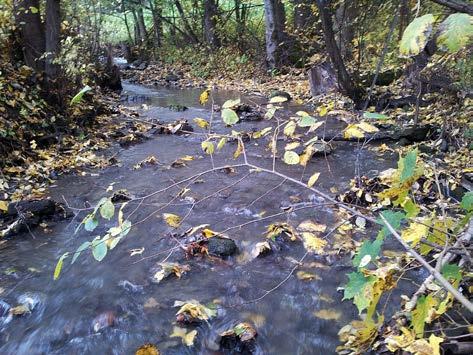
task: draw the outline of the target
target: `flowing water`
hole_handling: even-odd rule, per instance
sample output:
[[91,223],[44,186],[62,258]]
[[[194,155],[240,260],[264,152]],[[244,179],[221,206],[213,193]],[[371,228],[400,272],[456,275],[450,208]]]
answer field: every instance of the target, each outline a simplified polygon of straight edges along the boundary
[[[160,216],[164,212],[184,216],[191,208],[189,197],[175,200],[163,210],[155,213],[183,187],[171,189],[145,200],[132,218],[134,222],[144,220],[133,228],[125,239],[99,264],[86,252],[71,266],[67,258],[60,280],[52,281],[53,270],[59,256],[68,251],[73,251],[82,243],[104,233],[112,224],[102,222],[92,234],[83,230],[73,234],[83,216],[51,225],[49,234],[37,228],[30,234],[20,235],[0,244],[0,300],[14,306],[26,296],[36,305],[31,313],[20,317],[0,317],[0,354],[131,354],[143,343],[155,343],[164,354],[226,354],[218,345],[218,334],[243,321],[251,322],[258,332],[255,354],[307,354],[334,353],[338,342],[337,333],[341,326],[358,316],[351,302],[342,302],[342,294],[336,289],[345,282],[350,263],[349,257],[327,257],[310,254],[299,269],[317,274],[316,280],[302,281],[293,275],[271,292],[266,293],[284,280],[305,252],[301,243],[289,243],[266,257],[252,259],[249,255],[254,245],[263,240],[266,225],[279,221],[295,225],[308,218],[329,228],[339,222],[335,212],[318,197],[274,175],[252,172],[247,178],[248,169],[241,167],[233,171],[219,171],[204,175],[190,186],[187,195],[195,201],[218,192],[195,206],[177,232],[165,224]],[[170,163],[183,155],[202,156],[200,135],[156,135],[151,139],[127,149],[116,149],[119,165],[100,170],[92,170],[84,176],[62,176],[50,190],[50,196],[58,201],[66,199],[71,206],[82,207],[110,194],[106,190],[113,182],[114,190],[125,189],[133,196],[143,196],[212,167],[209,157],[198,158],[183,167],[169,168]],[[373,173],[395,165],[395,156],[383,156],[352,143],[338,143],[331,155],[313,158],[306,170],[277,162],[278,171],[298,179],[307,179],[315,170],[321,173],[317,187],[328,193],[331,187],[345,189],[357,170]],[[127,83],[124,88],[124,104],[136,107],[143,119],[158,119],[162,122],[183,118],[189,120],[196,132],[202,131],[192,121],[195,116],[210,120],[211,109],[198,105],[201,90],[189,89],[148,88]],[[239,255],[223,260],[196,258],[187,259],[180,250],[162,253],[177,245],[171,234],[205,223],[213,230],[220,231],[246,223],[225,233],[237,242]],[[170,338],[175,322],[175,301],[193,299],[205,304],[214,301],[219,305],[217,317],[196,327],[198,334],[193,347],[183,345],[180,338]],[[169,278],[158,284],[150,283],[151,267],[165,258],[191,267],[181,279]],[[247,142],[250,161],[261,166],[272,167],[264,141]],[[228,143],[214,158],[214,165],[235,164],[232,156],[237,144]],[[270,121],[241,122],[233,128],[239,130],[258,130],[271,125]],[[113,325],[96,331],[94,325],[99,315],[114,317]],[[133,165],[153,154],[160,164],[134,170]],[[239,97],[237,92],[214,92],[215,104]],[[328,320],[316,317],[313,313],[334,308],[341,318]],[[213,128],[217,132],[231,132],[215,114]],[[292,204],[295,211],[259,221],[259,216],[279,213]],[[265,98],[246,95],[242,100],[253,104],[264,103]],[[177,104],[188,106],[187,112],[173,112],[166,107]],[[338,130],[342,127],[337,120],[327,121],[327,129]],[[289,104],[284,114],[308,108]],[[141,254],[130,256],[133,249],[144,250]],[[298,209],[305,205],[313,208]]]

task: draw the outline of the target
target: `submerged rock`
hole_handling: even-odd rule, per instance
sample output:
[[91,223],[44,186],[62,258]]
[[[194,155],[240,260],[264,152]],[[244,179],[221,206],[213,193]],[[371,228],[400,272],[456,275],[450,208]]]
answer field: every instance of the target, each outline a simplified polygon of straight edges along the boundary
[[188,106],[187,108],[186,106],[177,104],[172,104],[174,105],[169,105],[168,108],[169,110],[177,112],[182,112],[188,110]]
[[238,249],[236,243],[231,239],[218,236],[213,236],[215,237],[210,238],[207,245],[209,254],[216,256],[223,257],[227,257],[235,254]]
[[220,344],[223,349],[231,351],[233,353],[248,354],[252,354],[255,350],[255,340],[257,336],[257,332],[251,324],[247,323],[239,323],[235,327],[220,334],[221,338],[220,340]]
[[93,319],[92,324],[92,328],[94,332],[98,332],[106,328],[114,326],[116,318],[115,313],[112,311],[107,311],[100,314],[95,318]]

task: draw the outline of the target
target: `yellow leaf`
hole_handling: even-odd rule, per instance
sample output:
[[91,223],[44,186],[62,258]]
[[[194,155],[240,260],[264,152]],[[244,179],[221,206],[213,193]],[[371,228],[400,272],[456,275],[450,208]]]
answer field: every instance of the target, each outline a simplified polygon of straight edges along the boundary
[[300,143],[298,142],[291,142],[293,143],[289,143],[285,146],[285,150],[292,150],[300,146]]
[[201,146],[204,152],[209,155],[214,153],[214,145],[213,143],[208,141],[205,141],[201,143]]
[[376,127],[368,123],[364,122],[361,122],[357,124],[358,128],[359,128],[364,131],[368,133],[374,133],[379,131],[380,130]]
[[193,121],[200,127],[205,129],[209,127],[209,123],[204,119],[200,118],[194,118]]
[[315,151],[314,145],[310,145],[306,147],[303,152],[300,156],[300,164],[305,167],[312,157]]
[[312,187],[318,179],[320,175],[321,174],[317,172],[315,173],[309,178],[308,183],[308,187]]
[[317,233],[317,232],[321,232],[321,233],[325,232],[326,228],[326,225],[322,224],[318,224],[313,222],[309,220],[307,220],[300,223],[297,228],[301,231]]
[[292,136],[294,134],[296,127],[296,123],[293,121],[289,121],[285,126],[283,131],[284,135],[288,136]]
[[168,213],[163,213],[163,218],[169,226],[173,227],[174,228],[178,228],[180,225],[181,221],[181,217],[177,215]]
[[189,347],[193,345],[194,343],[195,338],[197,334],[197,330],[192,330],[194,331],[187,332],[187,329],[174,326],[173,331],[173,333],[169,336],[172,337],[180,337],[182,340],[183,344],[184,344]]
[[359,129],[357,125],[353,124],[349,124],[344,131],[344,138],[348,139],[353,138],[364,138],[364,132],[360,129]]
[[323,248],[326,246],[327,242],[324,240],[318,237],[313,233],[309,232],[302,232],[301,236],[303,240],[305,249],[310,252],[316,252],[320,254],[323,252]]
[[324,116],[328,113],[328,108],[326,106],[323,106],[319,107],[317,111],[318,111],[319,115],[323,117]]
[[237,148],[234,153],[233,156],[234,159],[237,159],[242,153],[244,148],[242,143],[240,139],[239,138]]
[[160,353],[156,346],[153,344],[145,344],[136,350],[135,355],[160,355]]
[[433,334],[431,334],[429,338],[429,345],[431,346],[432,350],[431,355],[440,355],[440,351],[439,347],[440,343],[444,341],[444,339],[440,337],[438,337]]
[[0,201],[0,211],[5,211],[5,213],[8,209],[8,205],[7,201]]
[[209,98],[210,90],[208,89],[204,91],[200,94],[199,101],[201,105],[205,105],[207,102]]
[[298,154],[296,152],[292,151],[286,151],[283,159],[286,164],[290,165],[294,165],[299,164],[300,158]]
[[315,274],[305,271],[298,271],[296,275],[299,280],[307,281],[316,280],[320,280],[321,278]]
[[202,233],[205,237],[210,238],[216,235],[217,233],[207,228],[206,228],[202,230]]
[[221,150],[226,143],[226,138],[221,138],[218,143],[217,146],[217,150]]
[[340,312],[337,311],[333,309],[322,309],[322,310],[315,312],[314,313],[315,316],[322,319],[327,320],[337,320],[339,319],[341,315]]
[[401,235],[404,241],[409,242],[407,243],[412,243],[412,247],[413,246],[417,245],[420,241],[421,239],[426,237],[428,233],[428,228],[426,225],[414,222],[410,224],[408,228],[403,231]]

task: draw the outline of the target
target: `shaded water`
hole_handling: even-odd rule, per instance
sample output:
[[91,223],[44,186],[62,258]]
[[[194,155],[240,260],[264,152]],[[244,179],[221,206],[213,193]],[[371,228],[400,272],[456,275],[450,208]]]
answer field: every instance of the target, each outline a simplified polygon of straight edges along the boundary
[[[218,191],[216,195],[195,206],[179,231],[208,222],[211,229],[218,231],[255,220],[264,212],[266,216],[282,212],[282,208],[297,203],[297,207],[312,204],[316,206],[229,230],[227,234],[237,242],[240,254],[227,260],[186,259],[180,251],[163,253],[154,258],[142,259],[174,247],[176,243],[169,235],[176,232],[165,225],[160,217],[163,212],[185,215],[191,207],[188,199],[177,199],[163,210],[157,211],[165,203],[171,201],[180,188],[168,190],[145,201],[132,218],[133,222],[146,220],[134,227],[125,239],[99,264],[87,252],[71,267],[67,259],[59,281],[52,281],[53,270],[58,257],[66,251],[74,251],[81,243],[105,232],[113,223],[101,223],[93,234],[83,231],[73,234],[83,214],[75,219],[54,224],[48,234],[39,229],[33,231],[34,235],[21,235],[0,245],[0,299],[14,306],[21,295],[28,293],[39,302],[30,315],[0,321],[0,354],[131,354],[140,345],[150,342],[156,344],[164,354],[221,354],[216,343],[219,333],[243,321],[253,323],[258,332],[256,354],[306,354],[333,353],[338,343],[337,333],[340,327],[357,316],[355,308],[348,302],[341,302],[342,294],[336,289],[345,282],[350,262],[346,259],[309,255],[300,269],[317,274],[318,280],[301,281],[294,275],[278,288],[257,302],[253,302],[282,281],[305,252],[300,243],[293,243],[265,257],[251,260],[249,253],[257,242],[264,240],[263,234],[268,224],[279,221],[296,225],[307,218],[333,227],[338,221],[333,211],[318,198],[289,183],[281,184],[281,177],[254,172],[244,179],[249,169],[239,168],[230,174],[220,171],[202,176],[199,182],[188,186],[191,190],[187,195],[196,201]],[[212,167],[209,158],[199,158],[180,168],[167,168],[171,162],[184,155],[201,156],[201,136],[160,135],[139,145],[119,150],[116,157],[122,164],[82,176],[62,176],[50,190],[50,196],[57,200],[66,199],[71,206],[82,207],[88,202],[93,204],[108,194],[106,188],[114,182],[114,190],[125,188],[134,196],[143,196]],[[394,166],[395,157],[381,157],[368,150],[359,150],[356,144],[340,143],[331,155],[313,159],[305,171],[300,167],[289,167],[277,160],[278,170],[294,178],[309,177],[314,170],[321,173],[317,186],[326,192],[334,186],[341,190],[347,187],[358,163],[362,173]],[[137,85],[125,84],[124,95],[127,105],[136,106],[142,119],[157,118],[162,122],[183,118],[188,119],[196,131],[201,131],[191,120],[196,117],[210,119],[210,108],[198,106],[198,100],[201,90],[151,89]],[[194,347],[183,346],[179,338],[170,338],[175,319],[174,301],[192,299],[205,303],[216,301],[219,305],[217,317],[197,327],[198,334]],[[150,283],[152,265],[166,259],[189,265],[192,269],[180,279],[170,278],[159,284]],[[251,161],[262,166],[272,165],[262,143],[249,142],[247,151]],[[112,312],[116,317],[114,325],[96,332],[93,328],[93,319],[105,312]],[[215,157],[215,166],[236,163],[231,158],[236,144],[229,143]],[[315,317],[313,313],[323,309],[336,309],[341,315],[338,320],[325,320]],[[270,125],[268,121],[239,123],[234,130],[258,130]],[[150,155],[156,156],[160,164],[133,171],[133,166]],[[215,92],[215,104],[221,104],[227,99],[240,97],[236,92]],[[215,115],[213,129],[218,132],[230,132]],[[172,112],[166,107],[176,104],[188,106],[189,110],[182,112]],[[246,102],[265,103],[262,97],[241,97]],[[328,129],[341,129],[336,120],[327,123]],[[285,114],[302,109],[295,105],[285,108]],[[141,255],[130,256],[132,249],[145,248]],[[252,202],[274,187],[278,187],[262,198]]]

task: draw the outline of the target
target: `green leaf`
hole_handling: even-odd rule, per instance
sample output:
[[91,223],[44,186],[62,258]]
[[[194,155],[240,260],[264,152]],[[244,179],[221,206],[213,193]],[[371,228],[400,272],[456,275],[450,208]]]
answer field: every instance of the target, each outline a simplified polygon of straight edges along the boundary
[[370,278],[372,278],[371,276],[367,277],[360,272],[354,272],[347,274],[347,275],[349,279],[348,283],[345,285],[344,290],[344,295],[343,300],[352,299],[358,294],[362,291],[365,285],[370,282]]
[[122,230],[122,231],[119,236],[122,237],[126,236],[129,232],[131,229],[132,225],[131,221],[127,220],[125,220],[121,226]]
[[60,257],[56,265],[54,272],[53,279],[56,280],[58,279],[62,269],[64,260],[69,256],[69,252],[66,252]]
[[423,337],[426,318],[427,318],[431,309],[436,306],[436,302],[431,293],[428,296],[420,296],[417,302],[416,307],[412,312],[412,325],[417,337],[421,338]]
[[[368,240],[365,240],[360,248],[360,249],[353,260],[353,265],[357,267],[364,267],[371,261],[375,260],[379,254],[384,240],[381,235],[377,235],[379,236],[372,242]],[[360,265],[363,260],[364,265],[360,266]]]
[[82,99],[85,93],[92,90],[92,88],[88,85],[83,88],[71,99],[70,104],[71,105],[73,105],[79,103]]
[[400,180],[401,184],[405,182],[414,176],[415,172],[415,169],[417,161],[417,149],[415,149],[408,152],[405,157],[402,157],[399,161],[399,167],[401,171]]
[[309,127],[316,123],[317,122],[315,118],[307,115],[308,116],[304,116],[298,121],[298,125],[301,127]]
[[209,155],[214,153],[214,144],[212,142],[208,141],[203,141],[201,144],[201,146],[204,152]]
[[222,105],[222,109],[229,109],[234,108],[242,103],[240,99],[236,99],[234,100],[228,100]]
[[449,264],[447,263],[442,267],[441,272],[444,277],[448,280],[453,279],[455,284],[457,284],[461,281],[462,277],[461,270],[459,266],[455,264]]
[[298,154],[296,152],[292,151],[286,151],[283,159],[286,164],[290,165],[294,165],[299,164],[300,158]]
[[432,33],[433,25],[435,21],[435,17],[431,14],[427,14],[413,20],[407,27],[404,32],[400,44],[400,55],[404,57],[409,57],[414,56],[420,53],[425,47]]
[[457,52],[469,44],[471,39],[473,36],[473,16],[463,13],[455,13],[448,16],[441,24],[439,28],[439,35],[437,38],[437,43],[441,49],[453,53]]
[[107,199],[100,207],[100,213],[103,218],[109,220],[114,216],[115,211],[115,207],[113,203],[112,203],[110,199]]
[[383,114],[382,114],[375,112],[364,112],[363,114],[363,118],[368,119],[386,120],[390,118],[389,117]]
[[75,264],[74,263],[80,255],[82,251],[86,250],[91,244],[89,241],[85,241],[87,242],[82,243],[76,251],[73,256],[72,261],[71,259],[71,264]]
[[103,239],[100,239],[100,237],[96,237],[92,242],[92,253],[94,258],[98,261],[102,261],[105,257],[107,253],[108,249],[107,250],[106,239],[110,236],[106,235]]
[[469,212],[473,211],[473,192],[470,191],[465,194],[464,195],[462,198],[461,205],[460,203],[461,208],[468,212]]
[[89,231],[90,232],[94,230],[98,225],[98,219],[92,213],[85,218],[83,222],[85,230]]
[[[381,214],[393,228],[394,230],[398,230],[401,226],[401,222],[406,218],[406,215],[402,212],[396,212],[388,210],[384,210],[386,211],[381,212]],[[381,219],[378,219],[378,223],[379,223],[384,226],[381,232],[379,233],[384,237],[389,236],[391,233],[387,226],[385,224]]]
[[230,109],[223,109],[221,115],[223,121],[228,125],[232,125],[238,122],[239,120],[239,118],[237,114],[234,110]]

